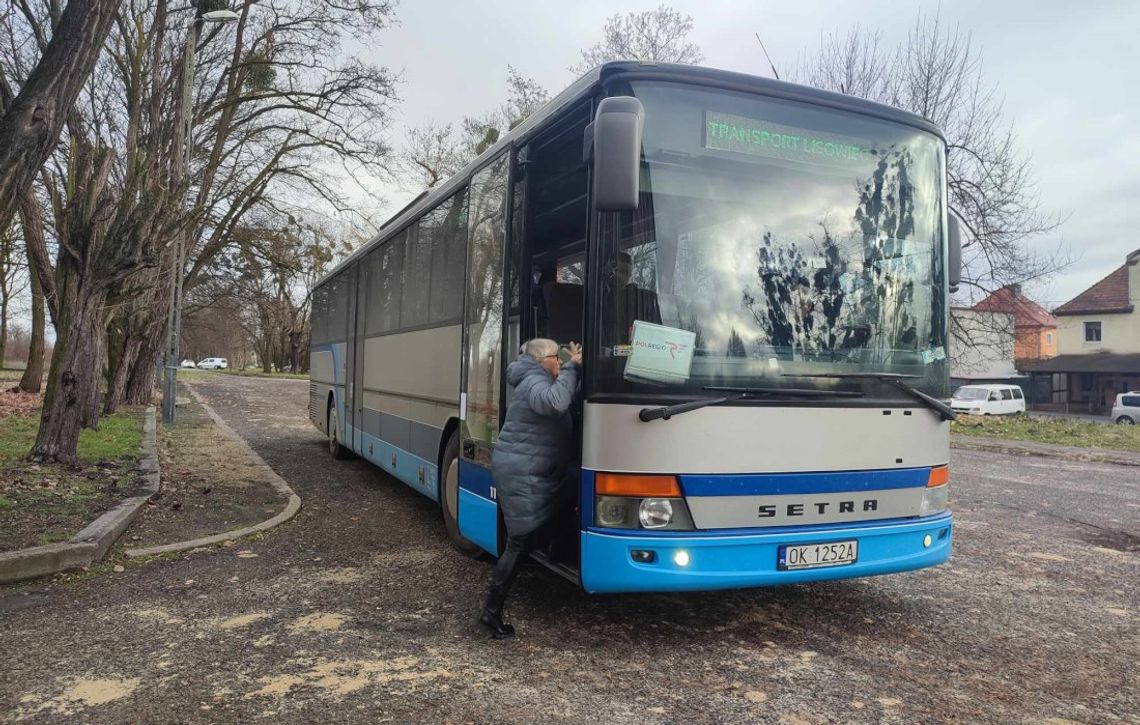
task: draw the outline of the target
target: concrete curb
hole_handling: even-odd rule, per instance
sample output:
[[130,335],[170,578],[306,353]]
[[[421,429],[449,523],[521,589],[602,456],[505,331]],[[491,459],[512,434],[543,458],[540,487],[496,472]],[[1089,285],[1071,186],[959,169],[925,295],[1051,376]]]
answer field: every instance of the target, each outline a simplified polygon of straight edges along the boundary
[[1097,448],[1073,448],[1059,445],[971,436],[953,435],[951,439],[951,448],[963,450],[976,450],[1013,455],[1042,457],[1081,462],[1091,462],[1140,467],[1140,454]]
[[252,448],[249,444],[220,417],[189,385],[190,395],[201,405],[214,423],[236,442],[246,449],[267,482],[278,492],[288,497],[288,501],[284,509],[276,515],[259,523],[239,529],[186,541],[143,548],[128,549],[124,552],[129,559],[184,551],[197,548],[210,546],[271,529],[293,518],[301,507],[301,500],[284,479],[277,474]]
[[150,406],[145,410],[142,441],[142,455],[137,468],[145,482],[142,494],[122,501],[111,509],[105,512],[66,542],[34,547],[11,552],[0,553],[0,583],[8,583],[40,577],[87,566],[99,561],[137,516],[143,505],[159,492],[160,474],[156,448],[156,431],[155,406]]

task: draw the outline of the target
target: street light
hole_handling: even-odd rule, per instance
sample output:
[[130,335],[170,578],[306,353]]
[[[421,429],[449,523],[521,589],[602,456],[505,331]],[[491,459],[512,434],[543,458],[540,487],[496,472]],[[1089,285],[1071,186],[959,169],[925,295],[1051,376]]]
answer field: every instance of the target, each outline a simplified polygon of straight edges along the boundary
[[[180,364],[180,341],[185,248],[186,233],[181,233],[178,238],[172,277],[172,296],[167,331],[168,342],[166,360],[166,371],[163,398],[163,424],[173,424],[175,416],[176,377]],[[204,23],[224,23],[236,21],[240,16],[232,10],[222,9],[207,12],[197,15],[190,28],[183,54],[182,101],[178,111],[180,115],[178,122],[183,132],[184,149],[178,176],[179,181],[189,172],[191,156],[193,115],[191,107],[195,52],[201,28]],[[195,5],[196,12],[201,5]]]

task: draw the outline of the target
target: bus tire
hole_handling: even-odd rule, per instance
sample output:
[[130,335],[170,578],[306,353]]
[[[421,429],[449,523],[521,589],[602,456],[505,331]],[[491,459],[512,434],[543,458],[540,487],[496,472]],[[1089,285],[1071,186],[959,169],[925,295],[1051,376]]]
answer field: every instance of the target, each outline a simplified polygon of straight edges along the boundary
[[340,444],[339,437],[339,423],[331,402],[330,403],[327,414],[328,447],[330,454],[334,460],[344,460],[350,458],[350,452],[347,448]]
[[442,457],[440,469],[440,510],[448,537],[455,548],[468,557],[481,560],[486,555],[482,548],[463,537],[459,530],[458,519],[459,467],[459,433],[455,430],[450,437]]

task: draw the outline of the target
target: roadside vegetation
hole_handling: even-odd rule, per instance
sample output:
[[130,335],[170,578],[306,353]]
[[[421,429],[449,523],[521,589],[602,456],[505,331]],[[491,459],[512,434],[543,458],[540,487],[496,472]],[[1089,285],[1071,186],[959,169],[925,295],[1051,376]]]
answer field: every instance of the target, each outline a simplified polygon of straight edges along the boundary
[[104,511],[131,494],[136,486],[134,470],[140,455],[143,419],[142,409],[124,410],[100,419],[99,430],[84,429],[80,434],[78,444],[78,467],[30,462],[25,459],[35,438],[39,422],[39,410],[0,418],[0,551],[65,541]]
[[1140,452],[1140,426],[1114,425],[1070,419],[1042,419],[1025,416],[1000,417],[996,416],[959,416],[958,420],[951,424],[951,432],[955,434],[1012,440],[1019,440],[1087,448],[1100,448]]

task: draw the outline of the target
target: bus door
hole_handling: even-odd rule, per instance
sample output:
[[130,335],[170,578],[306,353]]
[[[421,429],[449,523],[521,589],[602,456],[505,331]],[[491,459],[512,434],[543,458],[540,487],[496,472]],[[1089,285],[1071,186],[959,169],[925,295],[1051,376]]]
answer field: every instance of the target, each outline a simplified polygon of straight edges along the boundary
[[491,454],[501,426],[506,284],[504,280],[506,249],[509,153],[505,151],[473,175],[469,190],[467,269],[464,320],[460,410],[461,425],[459,485],[457,519],[461,535],[490,553],[498,555],[500,539],[498,501],[491,474]]
[[349,334],[346,352],[346,358],[349,362],[346,380],[346,423],[351,434],[349,447],[357,454],[364,450],[362,437],[364,398],[363,380],[364,342],[364,317],[363,313],[366,289],[364,267],[360,264],[353,264],[350,272],[349,321],[348,325]]

